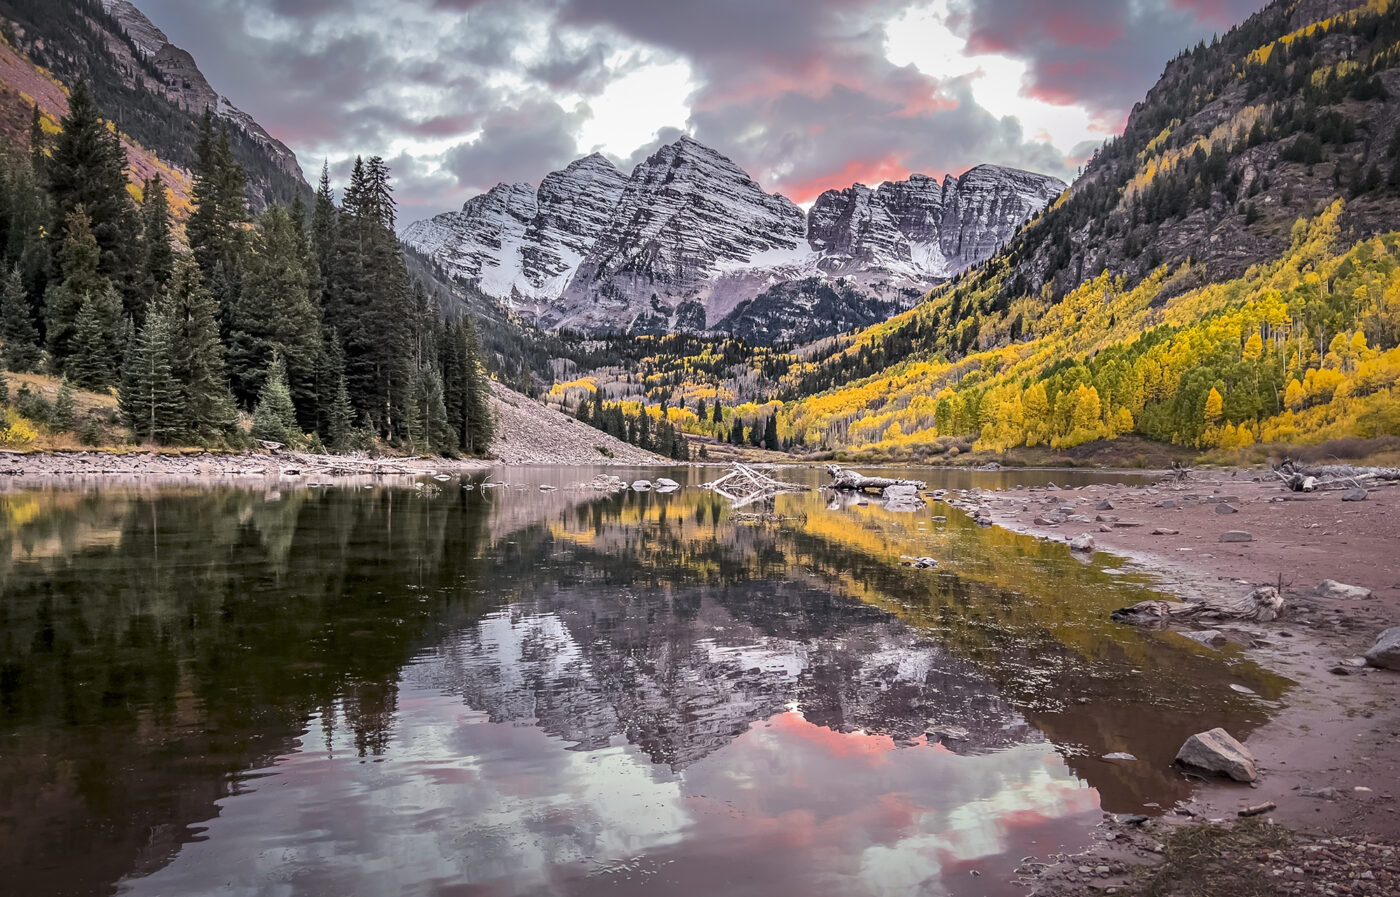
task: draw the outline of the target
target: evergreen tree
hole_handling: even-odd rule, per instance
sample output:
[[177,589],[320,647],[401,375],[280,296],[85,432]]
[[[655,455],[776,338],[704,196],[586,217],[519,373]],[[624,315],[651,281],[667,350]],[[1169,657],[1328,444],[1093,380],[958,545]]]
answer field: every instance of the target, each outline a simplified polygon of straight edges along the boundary
[[353,422],[354,410],[351,404],[345,378],[342,372],[338,380],[329,416],[329,428],[332,451],[345,452],[350,450],[354,441],[354,431]]
[[243,281],[228,323],[228,365],[235,396],[247,405],[261,395],[264,376],[274,355],[282,357],[301,427],[316,429],[316,387],[321,351],[320,318],[310,292],[310,276],[298,245],[298,237],[287,210],[273,206],[262,215],[245,262]]
[[246,197],[246,175],[233,157],[226,131],[215,129],[211,110],[206,109],[201,122],[197,147],[198,162],[195,167],[191,198],[195,206],[187,223],[187,238],[201,270],[211,278],[217,266],[222,265],[227,277],[238,268],[243,248],[242,231],[248,220],[248,209]]
[[61,384],[49,417],[49,424],[58,430],[70,430],[74,427],[75,413],[75,405],[74,392],[66,378]]
[[174,374],[175,352],[174,325],[167,308],[163,304],[153,307],[139,336],[128,351],[119,396],[119,409],[126,423],[137,437],[151,442],[166,443],[177,441],[185,434],[184,393]]
[[701,423],[706,422],[708,410],[704,399],[702,398],[698,400],[696,411],[697,418]]
[[733,419],[729,440],[730,443],[737,446],[743,444],[744,440],[744,428],[741,420],[736,413]]
[[81,207],[99,251],[98,271],[125,292],[134,289],[139,225],[128,187],[126,154],[116,134],[102,118],[85,83],[80,81],[71,92],[68,115],[62,120],[62,128],[46,167],[46,177],[56,216],[51,233],[55,241],[66,242],[74,213]]
[[0,247],[6,267],[18,266],[35,317],[43,320],[39,300],[47,288],[52,259],[52,244],[48,235],[53,215],[47,192],[41,189],[39,179],[31,164],[23,160],[5,157],[0,153],[0,228],[3,232],[3,242]]
[[21,372],[37,370],[41,357],[37,335],[31,316],[31,308],[18,268],[12,268],[0,286],[0,363],[0,368]]
[[236,431],[237,413],[226,375],[223,344],[220,339],[217,318],[217,306],[211,294],[203,285],[197,265],[190,257],[184,257],[177,262],[164,298],[160,300],[170,332],[172,374],[182,388],[186,426],[191,436],[204,440],[222,438]]
[[321,281],[323,285],[329,282],[331,265],[334,257],[335,247],[335,205],[329,177],[328,164],[324,164],[319,182],[312,214],[311,231],[311,241],[321,275]]
[[65,362],[64,371],[74,384],[87,390],[104,391],[117,384],[118,363],[121,357],[120,341],[123,317],[120,296],[113,290],[85,295],[77,317],[72,342],[72,354]]
[[31,119],[29,131],[29,146],[31,166],[36,176],[42,178],[48,160],[48,140],[42,125],[42,116],[36,102],[31,106]]
[[139,281],[139,301],[135,308],[128,306],[128,312],[138,324],[144,321],[145,305],[154,299],[169,283],[175,267],[175,253],[172,240],[171,217],[167,188],[158,176],[153,176],[143,186],[142,225],[142,263]]
[[767,420],[763,437],[764,447],[770,450],[776,451],[780,451],[781,447],[777,431],[776,419],[776,415],[770,415]]
[[59,252],[59,260],[63,278],[62,282],[49,288],[45,297],[48,347],[56,367],[61,370],[74,350],[73,345],[79,313],[87,297],[105,294],[111,287],[111,280],[99,273],[100,250],[83,207],[79,206],[70,213],[66,222],[66,236]]
[[722,407],[721,403],[717,397],[713,409],[712,423],[717,424],[722,424],[723,420]]
[[252,436],[257,439],[295,446],[300,440],[296,412],[287,381],[286,369],[280,354],[274,356],[262,380],[262,387],[253,415]]

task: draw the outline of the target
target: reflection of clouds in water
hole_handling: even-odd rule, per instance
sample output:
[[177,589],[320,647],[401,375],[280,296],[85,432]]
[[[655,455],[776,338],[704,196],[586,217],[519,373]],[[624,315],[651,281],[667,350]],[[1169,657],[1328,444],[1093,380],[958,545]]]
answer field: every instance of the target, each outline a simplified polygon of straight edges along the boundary
[[[489,885],[488,893],[522,893],[545,887],[554,865],[631,856],[677,843],[688,822],[678,784],[631,747],[619,746],[588,752],[570,751],[535,727],[491,724],[481,713],[464,712],[458,699],[418,691],[402,697],[396,735],[385,762],[359,762],[348,735],[337,734],[334,759],[321,752],[288,756],[274,767],[276,774],[255,780],[252,791],[224,800],[203,841],[187,844],[169,865],[149,877],[125,881],[123,894],[423,894],[450,882]],[[312,720],[303,743],[318,742],[319,721]]]

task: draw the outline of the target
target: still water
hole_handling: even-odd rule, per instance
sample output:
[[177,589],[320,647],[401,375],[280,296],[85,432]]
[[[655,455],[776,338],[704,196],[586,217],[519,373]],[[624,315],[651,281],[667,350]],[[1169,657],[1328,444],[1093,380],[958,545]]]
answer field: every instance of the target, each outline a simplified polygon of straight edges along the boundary
[[[598,471],[542,468],[495,471],[502,488],[462,488],[482,477],[408,486],[70,484],[0,491],[0,893],[32,895],[756,895],[1011,894],[1021,859],[1081,848],[1104,812],[1163,812],[1190,792],[1169,762],[1186,735],[1221,724],[1242,738],[1270,717],[1289,684],[1233,652],[1109,623],[1107,611],[1156,594],[1107,555],[1081,564],[1062,547],[979,526],[942,503],[903,513],[818,492],[780,496],[768,515],[732,511],[720,496],[694,487],[715,471],[674,469],[681,492],[604,494],[567,488]],[[1088,483],[1092,474],[919,472],[932,488]],[[941,567],[924,571],[900,565],[902,556],[935,556]],[[1136,755],[1133,764],[1101,760],[1114,750]],[[784,474],[819,483],[815,470]]]

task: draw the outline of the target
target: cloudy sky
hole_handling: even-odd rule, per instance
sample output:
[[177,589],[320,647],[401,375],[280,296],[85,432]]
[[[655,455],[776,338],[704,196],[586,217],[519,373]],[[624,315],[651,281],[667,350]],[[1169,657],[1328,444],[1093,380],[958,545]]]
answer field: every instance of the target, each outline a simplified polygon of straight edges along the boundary
[[956,174],[982,161],[1009,164],[1070,178],[1093,147],[1122,128],[1128,113],[1176,52],[1229,27],[1262,5],[1260,0],[645,0],[135,0],[174,43],[192,51],[211,83],[296,151],[310,178],[327,158],[338,181],[356,153],[384,155],[396,174],[402,222],[453,207],[500,181],[532,181],[586,153],[598,150],[626,169],[683,131],[732,157],[767,188],[805,204],[826,188],[902,178],[911,172]]

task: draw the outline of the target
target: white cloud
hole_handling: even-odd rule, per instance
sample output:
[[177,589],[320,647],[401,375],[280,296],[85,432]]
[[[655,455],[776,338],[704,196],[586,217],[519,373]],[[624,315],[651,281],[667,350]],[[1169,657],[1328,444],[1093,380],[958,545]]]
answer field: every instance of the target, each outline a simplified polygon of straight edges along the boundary
[[611,82],[601,94],[585,103],[590,116],[582,125],[579,136],[580,153],[599,151],[625,159],[640,147],[650,142],[661,129],[669,127],[684,128],[690,113],[688,99],[694,88],[690,66],[683,61],[647,64]]

